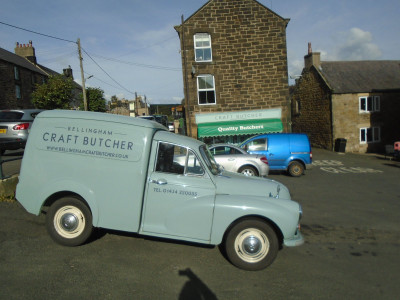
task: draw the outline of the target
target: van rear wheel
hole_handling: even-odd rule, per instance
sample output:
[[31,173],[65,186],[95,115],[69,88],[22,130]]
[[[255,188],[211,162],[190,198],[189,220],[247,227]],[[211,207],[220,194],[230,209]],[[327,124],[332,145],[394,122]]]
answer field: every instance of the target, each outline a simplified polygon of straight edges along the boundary
[[289,164],[288,171],[290,175],[294,177],[298,177],[302,175],[304,172],[304,167],[302,163],[295,161]]
[[77,246],[83,244],[90,236],[93,230],[92,219],[92,215],[90,210],[86,204],[80,199],[73,197],[64,197],[53,203],[47,213],[46,220],[46,227],[49,234],[53,240],[62,245],[67,246]]

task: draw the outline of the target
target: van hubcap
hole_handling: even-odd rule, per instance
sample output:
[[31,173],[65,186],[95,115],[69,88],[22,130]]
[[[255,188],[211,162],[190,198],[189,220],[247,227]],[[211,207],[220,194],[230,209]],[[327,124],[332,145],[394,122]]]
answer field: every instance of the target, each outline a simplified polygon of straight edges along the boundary
[[70,205],[59,208],[55,214],[54,219],[54,227],[59,235],[65,238],[74,238],[82,234],[82,233],[86,227],[86,220],[84,215],[80,209],[74,206]]
[[238,256],[243,260],[250,263],[255,263],[260,261],[266,257],[269,251],[270,244],[268,238],[264,232],[258,229],[254,228],[249,228],[241,231],[237,236],[234,243],[235,250]]

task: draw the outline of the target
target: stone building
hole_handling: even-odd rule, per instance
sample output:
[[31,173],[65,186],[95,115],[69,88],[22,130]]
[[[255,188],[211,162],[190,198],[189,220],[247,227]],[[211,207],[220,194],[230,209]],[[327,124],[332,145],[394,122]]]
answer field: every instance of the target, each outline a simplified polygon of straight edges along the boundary
[[292,131],[297,132],[303,132],[308,134],[312,145],[336,151],[338,146],[345,144],[345,152],[384,152],[384,145],[400,140],[400,61],[321,61],[319,53],[312,52],[309,44],[309,53],[305,57],[305,65],[301,77],[297,80],[295,90],[292,97]]
[[[42,65],[38,64],[35,53],[35,49],[31,41],[27,44],[22,44],[16,43],[15,54],[4,49],[0,48],[0,109],[21,109],[34,108],[31,99],[31,94],[35,89],[36,84],[44,84],[49,76],[60,74]],[[81,85],[75,84],[74,94],[75,96],[71,103],[72,107],[78,108],[82,91]],[[63,74],[67,77],[73,77],[72,69],[69,67],[63,70]]]
[[238,142],[250,135],[267,132],[290,131],[290,104],[288,88],[286,35],[286,29],[289,19],[285,19],[258,2],[253,0],[209,0],[192,15],[175,28],[180,38],[184,82],[185,104],[187,123],[187,133],[196,138],[219,137],[218,141]]

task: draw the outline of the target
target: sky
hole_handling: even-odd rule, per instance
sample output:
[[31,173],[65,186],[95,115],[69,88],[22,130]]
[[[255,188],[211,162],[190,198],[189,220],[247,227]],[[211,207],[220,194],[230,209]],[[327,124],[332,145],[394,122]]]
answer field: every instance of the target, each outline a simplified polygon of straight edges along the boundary
[[[70,65],[76,81],[81,84],[81,75],[77,44],[79,37],[83,51],[83,65],[86,87],[101,88],[108,100],[113,96],[130,100],[134,99],[136,93],[146,98],[150,104],[171,104],[180,103],[183,98],[183,81],[179,38],[173,26],[180,24],[182,14],[185,19],[189,17],[208,1],[204,0],[116,0],[112,1],[96,0],[56,0],[2,0],[0,14],[0,47],[14,53],[15,43],[27,44],[32,40],[38,63],[60,73]],[[308,48],[308,43],[312,42],[312,51],[321,53],[321,60],[330,61],[345,60],[400,60],[400,0],[394,0],[267,0],[258,1],[282,17],[290,19],[287,29],[288,74],[292,78],[301,74]],[[293,84],[293,78],[288,83]]]

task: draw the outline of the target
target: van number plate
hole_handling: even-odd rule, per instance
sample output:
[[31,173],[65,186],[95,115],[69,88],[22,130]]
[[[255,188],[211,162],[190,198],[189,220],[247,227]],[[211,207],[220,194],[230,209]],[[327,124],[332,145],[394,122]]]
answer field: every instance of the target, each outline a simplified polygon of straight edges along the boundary
[[6,131],[8,130],[4,129],[0,129],[0,134],[6,134]]

